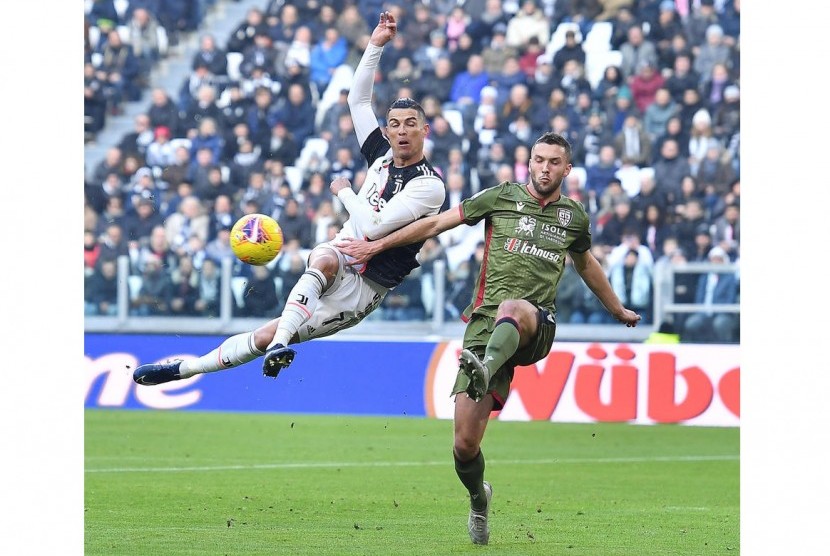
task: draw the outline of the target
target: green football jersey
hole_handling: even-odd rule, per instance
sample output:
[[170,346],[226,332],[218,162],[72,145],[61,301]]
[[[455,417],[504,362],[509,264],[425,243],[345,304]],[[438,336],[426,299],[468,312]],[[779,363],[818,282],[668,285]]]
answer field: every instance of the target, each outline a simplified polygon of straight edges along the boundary
[[465,322],[474,313],[494,317],[501,301],[509,299],[523,299],[547,308],[553,308],[558,285],[564,270],[566,250],[581,253],[591,248],[590,220],[582,204],[562,195],[558,201],[543,205],[529,193],[525,184],[505,182],[484,190],[459,204],[464,223],[472,225],[485,218],[485,251],[472,302],[464,311]]

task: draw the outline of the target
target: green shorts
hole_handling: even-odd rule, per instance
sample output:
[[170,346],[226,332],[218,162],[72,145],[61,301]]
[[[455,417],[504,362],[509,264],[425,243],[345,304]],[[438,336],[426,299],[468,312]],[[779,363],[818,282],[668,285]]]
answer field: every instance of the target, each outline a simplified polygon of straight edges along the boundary
[[[555,317],[552,310],[538,307],[538,327],[536,336],[529,344],[518,349],[510,359],[492,375],[489,385],[488,391],[494,397],[494,410],[501,410],[507,398],[514,373],[514,366],[530,365],[542,359],[550,352],[555,335],[556,327]],[[463,342],[463,348],[469,349],[483,360],[487,343],[494,330],[496,318],[474,314],[466,326]],[[453,395],[466,391],[469,384],[469,378],[459,370],[452,392]]]

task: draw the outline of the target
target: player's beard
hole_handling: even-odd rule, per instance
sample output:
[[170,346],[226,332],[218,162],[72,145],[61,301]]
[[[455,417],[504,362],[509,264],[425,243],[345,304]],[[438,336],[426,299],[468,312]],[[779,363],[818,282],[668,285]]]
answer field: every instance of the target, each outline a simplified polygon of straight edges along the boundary
[[554,180],[554,178],[549,175],[550,181],[544,184],[539,181],[537,175],[531,173],[531,182],[534,190],[540,197],[545,198],[552,196],[559,190],[564,179],[564,176],[560,176],[558,180]]

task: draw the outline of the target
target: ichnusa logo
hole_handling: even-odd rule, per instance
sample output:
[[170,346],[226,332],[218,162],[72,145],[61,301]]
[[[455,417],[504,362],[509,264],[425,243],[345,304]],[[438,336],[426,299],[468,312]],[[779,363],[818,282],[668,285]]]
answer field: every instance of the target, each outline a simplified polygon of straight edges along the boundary
[[559,262],[562,256],[561,254],[555,253],[538,247],[534,244],[518,238],[508,238],[503,248],[508,252],[534,256],[553,262]]

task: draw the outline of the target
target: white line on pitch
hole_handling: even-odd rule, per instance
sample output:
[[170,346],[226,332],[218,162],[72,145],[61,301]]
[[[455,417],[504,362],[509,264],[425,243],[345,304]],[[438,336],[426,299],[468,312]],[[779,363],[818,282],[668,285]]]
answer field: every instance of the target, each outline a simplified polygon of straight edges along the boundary
[[[439,466],[447,465],[446,461],[400,461],[396,462],[304,462],[260,464],[204,466],[174,467],[133,467],[85,469],[85,473],[119,473],[142,472],[202,472],[244,470],[290,469],[337,468],[361,468]],[[536,465],[610,463],[688,462],[729,461],[737,461],[741,458],[737,455],[714,455],[710,456],[666,456],[644,457],[614,458],[591,458],[524,460],[492,460],[487,462],[495,465]]]

